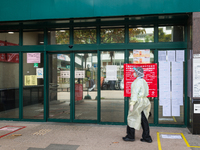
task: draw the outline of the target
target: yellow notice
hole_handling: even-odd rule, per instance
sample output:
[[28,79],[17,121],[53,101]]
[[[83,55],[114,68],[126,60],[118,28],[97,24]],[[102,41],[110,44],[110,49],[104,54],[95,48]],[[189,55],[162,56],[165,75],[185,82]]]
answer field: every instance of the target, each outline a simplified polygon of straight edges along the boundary
[[37,85],[37,75],[25,75],[25,81],[24,79],[25,83],[24,81],[26,87],[27,86]]

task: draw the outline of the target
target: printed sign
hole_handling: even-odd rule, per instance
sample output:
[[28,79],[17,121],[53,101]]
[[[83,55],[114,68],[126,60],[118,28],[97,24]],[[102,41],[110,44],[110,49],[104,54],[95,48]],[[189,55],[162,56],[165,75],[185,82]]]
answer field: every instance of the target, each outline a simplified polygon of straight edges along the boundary
[[75,71],[75,78],[85,78],[85,71],[84,71],[78,70],[80,71]]
[[60,71],[60,78],[70,78],[70,71]]
[[25,75],[25,79],[24,80],[25,86],[28,86],[37,85],[37,76],[35,75]]
[[130,97],[131,95],[131,86],[132,82],[136,79],[133,74],[134,72],[133,67],[142,67],[144,71],[144,78],[146,81],[149,87],[149,93],[148,97],[157,97],[157,64],[153,63],[149,64],[124,64],[124,97]]
[[43,78],[43,68],[36,68],[36,72],[37,78]]
[[141,64],[150,63],[150,50],[148,49],[144,50],[133,50],[133,63],[136,64]]
[[40,63],[40,53],[27,53],[27,63]]

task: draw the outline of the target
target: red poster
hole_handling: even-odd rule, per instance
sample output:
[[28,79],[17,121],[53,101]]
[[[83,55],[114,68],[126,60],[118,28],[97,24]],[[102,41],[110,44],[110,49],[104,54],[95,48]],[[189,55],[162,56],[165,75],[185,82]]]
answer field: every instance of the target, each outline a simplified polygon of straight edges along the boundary
[[4,53],[0,53],[0,61],[6,61],[6,54]]
[[17,53],[7,53],[7,62],[10,62],[19,63],[19,54]]
[[75,84],[75,101],[79,101],[83,99],[83,88],[82,84]]
[[131,86],[132,82],[136,79],[133,75],[134,72],[133,67],[142,67],[144,71],[144,78],[148,84],[149,88],[149,93],[148,97],[157,97],[157,64],[153,63],[149,64],[124,64],[124,97],[130,97],[131,95]]

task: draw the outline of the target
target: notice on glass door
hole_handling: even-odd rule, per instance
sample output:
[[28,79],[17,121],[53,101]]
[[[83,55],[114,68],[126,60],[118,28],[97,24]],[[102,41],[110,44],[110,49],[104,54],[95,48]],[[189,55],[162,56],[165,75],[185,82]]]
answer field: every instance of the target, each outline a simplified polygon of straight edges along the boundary
[[25,75],[24,78],[25,76],[24,81],[25,86],[30,86],[37,85],[37,75]]
[[40,53],[27,53],[27,63],[40,63]]
[[117,80],[117,65],[107,65],[106,68],[106,80],[109,80],[107,81],[112,80]]
[[166,51],[158,51],[158,59],[159,63],[161,61],[166,61]]

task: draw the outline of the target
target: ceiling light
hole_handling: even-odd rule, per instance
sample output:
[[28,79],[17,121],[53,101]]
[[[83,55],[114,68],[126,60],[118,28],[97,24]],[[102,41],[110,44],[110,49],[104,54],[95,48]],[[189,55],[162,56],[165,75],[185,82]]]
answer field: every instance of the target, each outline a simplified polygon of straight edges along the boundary
[[65,32],[65,30],[60,30],[60,32]]
[[14,34],[14,32],[8,32],[8,34]]

